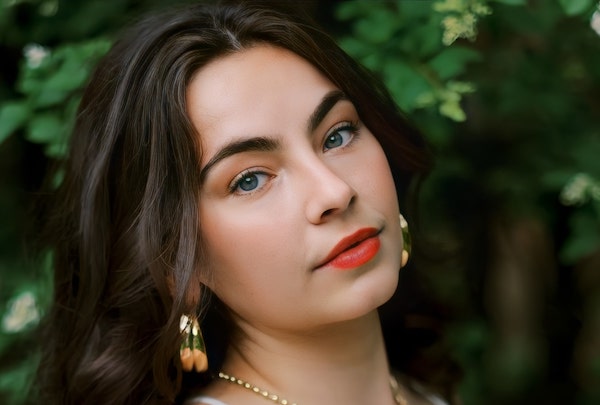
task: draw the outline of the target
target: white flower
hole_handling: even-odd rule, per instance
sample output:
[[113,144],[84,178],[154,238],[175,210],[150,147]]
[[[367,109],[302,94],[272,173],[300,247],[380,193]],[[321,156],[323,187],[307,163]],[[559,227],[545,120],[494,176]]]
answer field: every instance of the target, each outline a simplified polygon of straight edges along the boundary
[[599,35],[600,35],[600,3],[598,7],[598,8],[594,13],[592,16],[590,23],[591,28]]
[[560,200],[563,204],[568,206],[585,204],[590,198],[600,201],[600,182],[596,181],[593,177],[585,173],[579,173],[574,176],[571,179],[564,187],[560,195]]
[[38,309],[37,309],[35,297],[31,291],[26,291],[15,297],[9,304],[8,309],[3,318],[2,323],[2,328],[4,332],[11,333],[16,333],[21,331],[27,327],[39,321],[40,317]]
[[37,68],[42,62],[50,53],[48,49],[38,44],[29,44],[25,47],[23,52],[27,62],[28,66],[33,69]]

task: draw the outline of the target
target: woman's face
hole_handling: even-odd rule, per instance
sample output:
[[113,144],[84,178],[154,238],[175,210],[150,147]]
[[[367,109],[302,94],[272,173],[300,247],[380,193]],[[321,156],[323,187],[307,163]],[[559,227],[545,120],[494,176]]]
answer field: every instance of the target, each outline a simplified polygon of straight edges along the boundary
[[203,242],[206,247],[205,263],[212,277],[203,281],[232,311],[238,324],[248,323],[256,327],[291,331],[308,330],[361,316],[373,310],[390,298],[396,288],[402,243],[395,188],[388,164],[378,141],[362,123],[353,105],[330,81],[303,59],[287,50],[261,45],[215,60],[199,71],[189,85],[187,99],[188,113],[200,136],[202,149],[201,168],[203,180],[199,208]]

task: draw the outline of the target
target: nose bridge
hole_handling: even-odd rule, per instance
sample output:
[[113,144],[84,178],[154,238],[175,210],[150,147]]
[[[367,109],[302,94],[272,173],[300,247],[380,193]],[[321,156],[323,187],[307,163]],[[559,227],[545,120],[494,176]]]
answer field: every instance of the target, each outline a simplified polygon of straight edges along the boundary
[[338,173],[325,161],[315,154],[303,157],[300,169],[300,174],[304,179],[304,188],[306,191],[306,213],[309,220],[314,223],[320,223],[336,213],[343,212],[348,208],[355,196],[355,191],[342,175]]

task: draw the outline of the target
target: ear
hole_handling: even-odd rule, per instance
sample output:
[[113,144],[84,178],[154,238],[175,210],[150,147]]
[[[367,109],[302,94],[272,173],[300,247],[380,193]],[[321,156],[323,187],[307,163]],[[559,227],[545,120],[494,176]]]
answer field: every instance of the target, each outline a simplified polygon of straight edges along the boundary
[[194,275],[193,276],[198,284],[202,285],[206,289],[213,290],[214,284],[214,277],[213,279],[214,272],[210,265],[207,262],[206,258],[203,258],[198,266]]

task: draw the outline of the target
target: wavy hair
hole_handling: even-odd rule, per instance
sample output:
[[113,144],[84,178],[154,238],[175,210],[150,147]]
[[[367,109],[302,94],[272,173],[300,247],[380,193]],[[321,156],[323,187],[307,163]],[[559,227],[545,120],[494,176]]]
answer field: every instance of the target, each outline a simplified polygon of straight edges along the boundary
[[[174,403],[182,389],[182,373],[178,355],[180,337],[178,325],[180,314],[194,312],[202,317],[209,309],[209,293],[199,282],[203,252],[198,219],[200,139],[186,112],[186,89],[194,73],[214,59],[263,43],[288,49],[307,60],[344,92],[355,105],[365,125],[375,134],[386,152],[402,197],[412,175],[428,170],[430,160],[423,139],[399,113],[384,87],[345,53],[322,31],[302,16],[246,2],[216,5],[196,5],[141,20],[121,38],[98,65],[84,92],[71,139],[69,156],[64,166],[64,180],[53,196],[45,229],[48,248],[54,253],[54,301],[45,322],[43,357],[39,372],[40,396],[46,403],[77,404],[92,402],[105,404]],[[227,329],[217,332],[226,343]]]

